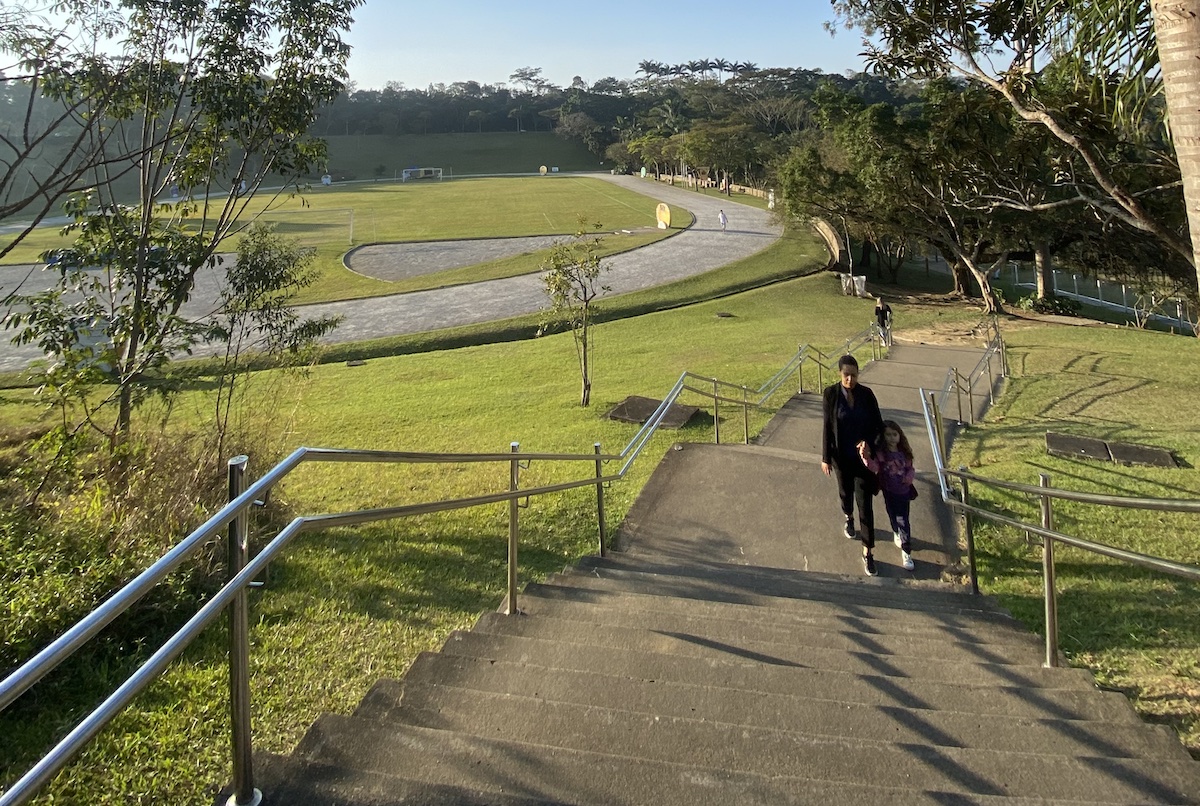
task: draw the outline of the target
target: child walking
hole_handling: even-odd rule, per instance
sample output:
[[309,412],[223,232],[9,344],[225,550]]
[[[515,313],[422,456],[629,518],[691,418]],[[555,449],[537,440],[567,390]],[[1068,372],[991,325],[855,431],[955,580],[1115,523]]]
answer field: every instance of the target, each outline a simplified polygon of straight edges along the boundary
[[914,563],[911,556],[911,534],[909,517],[915,471],[912,450],[900,426],[894,420],[884,420],[881,444],[873,453],[865,441],[858,444],[860,457],[870,471],[877,474],[896,544],[901,550],[902,565],[907,570],[914,570]]

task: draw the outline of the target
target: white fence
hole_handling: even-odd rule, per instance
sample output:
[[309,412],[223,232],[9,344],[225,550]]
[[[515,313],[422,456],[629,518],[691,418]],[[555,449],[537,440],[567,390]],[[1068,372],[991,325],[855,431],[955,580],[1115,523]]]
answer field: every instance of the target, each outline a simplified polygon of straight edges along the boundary
[[[1134,320],[1150,320],[1175,328],[1184,333],[1196,335],[1199,326],[1197,314],[1186,299],[1147,295],[1125,284],[1052,270],[1051,283],[1054,295],[1126,313]],[[1036,289],[1036,270],[1011,262],[1008,267],[1012,274],[1013,285],[1018,288]]]

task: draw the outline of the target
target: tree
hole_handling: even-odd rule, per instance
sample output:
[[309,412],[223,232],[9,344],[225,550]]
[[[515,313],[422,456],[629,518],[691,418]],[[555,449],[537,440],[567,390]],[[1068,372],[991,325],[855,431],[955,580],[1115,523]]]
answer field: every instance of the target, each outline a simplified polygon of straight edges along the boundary
[[[1200,189],[1200,109],[1186,97],[1200,82],[1200,62],[1195,58],[1200,42],[1200,0],[1169,0],[1155,4],[1145,0],[1107,0],[1098,3],[1064,0],[1039,5],[958,0],[947,3],[936,0],[835,0],[834,7],[841,21],[864,29],[870,64],[886,72],[922,76],[961,74],[977,80],[1004,98],[1024,121],[1041,126],[1076,154],[1092,179],[1087,202],[1100,212],[1153,235],[1190,264],[1200,286],[1197,237]],[[1184,146],[1180,163],[1187,200],[1191,237],[1148,211],[1143,195],[1133,191],[1112,171],[1090,135],[1097,125],[1118,126],[1121,118],[1098,121],[1093,115],[1081,121],[1072,115],[1072,109],[1052,106],[1042,94],[1040,60],[1074,59],[1078,71],[1108,85],[1104,65],[1114,63],[1147,76],[1159,67],[1143,22],[1152,17],[1165,38],[1157,45],[1170,61],[1160,64],[1172,117],[1177,151]],[[997,57],[1006,63],[993,69],[987,69]],[[1142,103],[1127,108],[1144,109]]]
[[[0,220],[21,216],[24,225],[0,249],[0,258],[9,252],[59,204],[63,197],[95,184],[97,171],[102,169],[115,179],[132,170],[131,152],[117,139],[117,128],[107,125],[111,108],[121,103],[120,94],[125,70],[102,61],[86,45],[80,46],[69,22],[54,24],[19,6],[0,6],[0,51],[7,59],[0,63],[0,89],[4,123],[0,138]],[[100,36],[114,36],[118,27],[109,14],[95,14],[95,33]]]
[[[581,378],[581,392],[580,405],[586,408],[590,403],[592,376],[591,328],[595,311],[594,300],[609,288],[598,284],[604,268],[599,254],[602,238],[588,233],[586,218],[580,216],[579,226],[571,241],[560,241],[555,243],[546,262],[542,267],[545,272],[543,277],[544,289],[552,305],[544,313],[539,335],[561,324],[568,326],[572,332]],[[598,222],[591,225],[591,229],[598,230],[603,226]]]
[[214,452],[218,460],[224,456],[224,443],[228,433],[236,392],[243,381],[245,353],[250,350],[275,362],[289,356],[297,356],[314,345],[319,338],[333,330],[341,318],[329,316],[314,319],[301,319],[290,304],[296,292],[312,284],[317,276],[311,266],[313,253],[278,235],[272,225],[255,223],[241,236],[234,264],[227,273],[228,283],[222,293],[221,315],[209,323],[209,336],[225,345],[214,404],[217,439]]
[[[43,295],[9,297],[8,326],[20,327],[17,339],[60,347],[75,342],[80,315],[97,322],[106,352],[105,375],[115,386],[116,419],[110,434],[118,444],[129,432],[132,410],[150,387],[148,375],[205,338],[204,329],[180,315],[199,270],[214,265],[216,248],[232,233],[251,196],[268,176],[295,178],[324,162],[324,144],[305,135],[321,105],[332,101],[342,89],[348,50],[341,37],[359,0],[296,0],[283,6],[270,0],[244,0],[238,3],[196,0],[185,9],[159,0],[125,0],[121,6],[126,37],[118,54],[95,57],[96,69],[118,83],[108,104],[106,120],[133,155],[136,180],[133,200],[125,199],[110,181],[97,184],[94,192],[73,197],[69,205],[75,244],[45,256],[59,279],[55,288]],[[81,27],[91,25],[106,6],[85,0],[70,0],[65,5]],[[175,184],[188,196],[177,204],[159,204],[157,196]],[[81,382],[96,378],[91,368],[82,369]],[[45,45],[52,48],[60,34],[54,34]],[[84,292],[82,303],[69,292]],[[65,98],[76,92],[68,82]]]

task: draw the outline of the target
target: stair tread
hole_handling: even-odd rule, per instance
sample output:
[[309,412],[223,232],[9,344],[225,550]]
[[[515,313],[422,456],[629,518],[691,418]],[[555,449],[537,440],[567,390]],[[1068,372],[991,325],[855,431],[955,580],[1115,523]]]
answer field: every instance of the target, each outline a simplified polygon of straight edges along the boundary
[[[713,781],[753,782],[774,792],[802,780],[806,797],[823,784],[834,785],[843,796],[865,780],[880,779],[903,789],[953,793],[1088,800],[1150,800],[1162,803],[1190,803],[1189,792],[1200,791],[1200,777],[1194,763],[1158,760],[1052,757],[981,750],[905,745],[887,749],[844,740],[820,740],[771,746],[741,739],[739,732],[728,732],[721,746],[754,750],[753,766],[759,770],[772,761],[781,768],[805,770],[802,776],[755,774],[710,763],[682,764],[614,752],[620,745],[606,747],[606,751],[556,747],[399,724],[379,725],[349,717],[327,715],[320,718],[297,749],[296,755],[333,765],[351,765],[365,770],[400,771],[419,780],[481,788],[496,787],[522,795],[564,800],[572,798],[599,803],[627,803],[635,791],[638,803],[695,803],[696,793],[684,793],[682,786],[700,780],[709,791],[709,802],[735,802],[728,799],[711,800]],[[736,802],[778,802],[777,796],[766,800],[738,798]],[[731,758],[723,749],[712,756],[713,761]],[[704,749],[695,748],[690,757],[704,758]],[[664,745],[658,751],[669,756],[672,749]],[[889,794],[880,802],[897,802]]]
[[[292,757],[256,754],[256,785],[264,795],[260,806],[415,806],[569,806],[570,802],[507,794],[490,790],[418,781],[383,772],[367,771]],[[216,802],[225,803],[230,792],[223,792]]]
[[764,612],[763,608],[736,604],[690,600],[686,607],[658,607],[660,596],[588,590],[539,583],[529,585],[518,599],[519,609],[527,614],[576,619],[582,622],[616,623],[631,626],[702,623],[753,628],[768,633],[772,631],[785,632],[795,628],[852,629],[862,634],[900,636],[950,636],[954,641],[1042,646],[1037,636],[1017,624],[965,617],[946,619],[896,618],[893,611],[883,607],[850,609],[832,604],[795,613]]
[[954,655],[948,650],[943,658],[905,654],[884,654],[864,635],[861,649],[830,648],[813,645],[768,644],[749,641],[712,639],[702,635],[648,631],[610,627],[572,631],[569,625],[556,631],[548,619],[503,617],[489,618],[484,628],[474,631],[473,635],[503,638],[534,639],[553,644],[559,642],[573,650],[585,647],[595,650],[627,649],[699,659],[870,673],[899,677],[950,680],[980,678],[999,683],[1019,681],[1027,685],[1037,685],[1038,681],[1074,678],[1092,685],[1090,676],[1085,670],[1045,669],[1035,658],[1023,663],[1003,662],[994,656],[982,657],[989,649],[981,648],[978,656]]
[[864,633],[851,628],[835,629],[795,626],[786,632],[774,631],[769,634],[737,624],[732,625],[686,622],[677,626],[633,626],[622,623],[603,623],[542,615],[509,616],[489,611],[482,615],[473,628],[478,633],[553,638],[603,645],[614,645],[668,652],[689,651],[694,644],[726,651],[767,655],[784,661],[809,662],[817,652],[868,652],[883,658],[916,657],[924,661],[935,656],[940,661],[1041,666],[1044,656],[1043,648],[1035,644],[963,642],[948,640],[943,636],[896,636]]
[[939,582],[876,578],[716,561],[690,559],[686,562],[634,548],[628,551],[610,552],[605,556],[586,556],[566,570],[573,573],[602,572],[658,575],[728,584],[736,588],[780,591],[772,595],[787,596],[789,591],[826,591],[837,594],[850,590],[855,595],[885,595],[893,607],[910,604],[922,607],[948,607],[953,609],[1008,614],[1005,610],[988,597],[972,595],[965,586]]
[[819,590],[811,588],[794,590],[787,597],[745,588],[724,585],[700,578],[685,578],[625,571],[591,571],[549,575],[545,581],[549,584],[618,592],[631,592],[679,600],[679,607],[691,600],[717,601],[776,609],[786,613],[804,612],[812,599],[838,603],[848,608],[864,606],[887,606],[900,616],[901,612],[924,613],[933,616],[962,616],[990,612],[971,607],[952,607],[948,605],[921,605],[910,602],[907,608],[888,595],[895,586],[876,578],[865,578],[862,587],[831,588]]
[[381,681],[374,686],[354,713],[356,717],[381,721],[404,720],[402,709],[433,711],[456,720],[454,729],[465,730],[468,723],[493,722],[506,713],[525,728],[541,706],[557,709],[556,718],[578,726],[598,717],[613,725],[624,719],[666,718],[721,725],[728,730],[757,730],[902,743],[925,742],[933,745],[1066,755],[1190,759],[1182,744],[1165,728],[1131,723],[1104,723],[910,708],[735,691],[694,686],[546,672],[516,691],[512,676],[493,675],[499,685],[489,689],[482,680],[469,687],[438,682]]
[[688,657],[608,647],[602,648],[531,638],[496,637],[470,633],[453,633],[442,648],[444,654],[525,664],[533,668],[564,668],[644,679],[659,679],[779,693],[803,691],[819,698],[870,702],[882,696],[895,704],[910,707],[933,707],[943,699],[975,699],[980,707],[996,713],[1036,713],[1070,719],[1101,719],[1136,722],[1138,717],[1122,694],[1098,691],[1084,669],[1019,670],[1033,674],[1010,675],[1008,679],[958,677],[954,680],[933,680],[921,674],[899,679],[870,668],[857,672],[757,663],[744,659]]

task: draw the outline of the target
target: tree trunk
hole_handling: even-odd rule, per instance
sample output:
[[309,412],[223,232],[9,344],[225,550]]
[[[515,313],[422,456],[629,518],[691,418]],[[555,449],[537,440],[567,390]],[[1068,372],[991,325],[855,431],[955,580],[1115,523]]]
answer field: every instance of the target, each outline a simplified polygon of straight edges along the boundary
[[1151,4],[1173,143],[1181,171],[1191,239],[1193,262],[1197,275],[1197,286],[1200,290],[1200,0],[1152,0]]
[[968,271],[962,261],[957,259],[950,265],[954,284],[953,293],[964,297],[969,296],[968,280]]
[[1048,241],[1040,240],[1035,244],[1036,290],[1037,299],[1042,300],[1053,295],[1052,260]]

